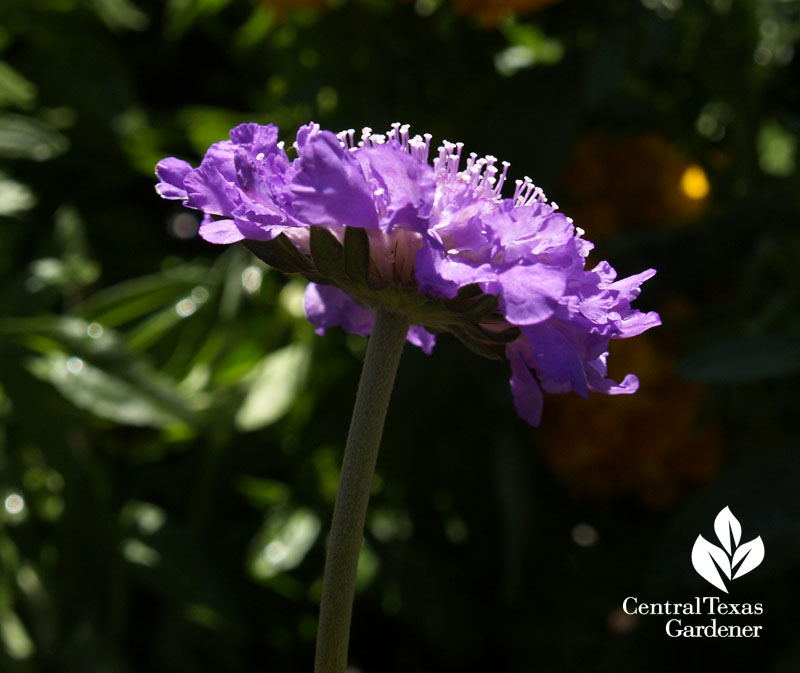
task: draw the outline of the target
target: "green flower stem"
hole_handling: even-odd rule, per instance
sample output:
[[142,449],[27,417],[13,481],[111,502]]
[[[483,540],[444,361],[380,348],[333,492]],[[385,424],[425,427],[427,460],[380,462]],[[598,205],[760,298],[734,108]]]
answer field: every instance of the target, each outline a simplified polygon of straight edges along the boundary
[[324,573],[316,648],[315,673],[344,673],[347,666],[347,655],[358,559],[361,548],[367,508],[382,431],[397,368],[402,352],[408,328],[407,320],[402,316],[381,310],[377,310],[367,350],[346,445],[336,500]]

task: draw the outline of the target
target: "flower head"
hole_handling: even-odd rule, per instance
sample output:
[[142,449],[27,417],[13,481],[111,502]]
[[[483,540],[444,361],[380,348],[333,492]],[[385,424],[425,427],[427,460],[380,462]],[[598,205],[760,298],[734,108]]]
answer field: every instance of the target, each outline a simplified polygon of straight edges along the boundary
[[654,269],[621,280],[606,261],[587,271],[584,260],[593,246],[529,179],[517,180],[512,198],[502,197],[509,165],[492,157],[463,156],[463,144],[445,142],[431,155],[431,135],[410,137],[408,125],[394,124],[385,136],[365,127],[358,141],[352,129],[335,135],[313,123],[299,128],[291,160],[272,125],[244,124],[232,129],[229,140],[212,145],[197,169],[176,158],[163,159],[157,166],[158,194],[205,213],[199,234],[209,242],[227,244],[243,241],[257,256],[282,271],[299,273],[310,279],[305,298],[307,315],[320,333],[334,325],[359,334],[369,334],[375,307],[405,314],[410,325],[408,340],[430,353],[437,333],[450,332],[479,355],[510,360],[512,393],[518,413],[533,426],[540,422],[544,392],[635,393],[639,380],[628,374],[619,385],[606,377],[609,340],[633,336],[661,323],[658,315],[630,308],[642,282],[654,275]]

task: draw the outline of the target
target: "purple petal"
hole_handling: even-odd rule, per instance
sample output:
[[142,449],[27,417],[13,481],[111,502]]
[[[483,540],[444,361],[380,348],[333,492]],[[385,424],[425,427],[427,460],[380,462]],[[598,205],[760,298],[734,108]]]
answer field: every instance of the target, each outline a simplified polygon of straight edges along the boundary
[[240,201],[237,187],[225,178],[220,171],[218,163],[207,155],[199,167],[188,175],[184,180],[188,195],[188,204],[192,207],[210,214],[230,216]]
[[[429,238],[416,255],[415,268],[415,276],[419,284],[421,292],[440,297],[454,297],[460,287],[475,283],[490,283],[497,280],[497,271],[489,264],[474,264],[456,257],[447,255],[440,245],[434,245]],[[495,289],[485,290],[488,294],[496,294],[499,290],[499,286]]]
[[308,320],[317,327],[317,334],[324,334],[324,330],[329,327],[340,326],[347,332],[363,335],[367,335],[371,332],[374,316],[372,309],[367,308],[355,302],[351,297],[341,290],[333,286],[309,283],[306,289],[304,297],[304,305]]
[[524,326],[522,331],[531,347],[533,364],[542,379],[549,379],[554,385],[546,387],[551,392],[565,392],[572,389],[583,397],[588,397],[588,383],[582,353],[586,350],[580,342],[576,344],[567,333],[562,332],[555,324],[545,322],[540,324]]
[[505,262],[514,262],[521,259],[529,260],[538,255],[567,247],[564,253],[579,257],[571,245],[574,239],[574,227],[567,217],[556,211],[547,203],[540,202],[529,206],[514,207],[510,210],[498,213],[486,219],[486,224],[497,234],[497,241]]
[[257,240],[270,240],[286,229],[293,228],[287,221],[286,215],[278,208],[268,202],[261,202],[242,196],[242,202],[233,210],[232,214],[237,225],[245,236]]
[[236,179],[234,163],[234,157],[236,146],[230,141],[226,140],[212,144],[206,152],[202,163],[207,162],[213,163],[226,181],[234,183]]
[[366,228],[378,227],[378,217],[370,190],[358,162],[340,146],[339,140],[331,132],[323,131],[310,138],[303,147],[299,161],[299,169],[289,188],[294,209],[299,219],[310,225],[326,226],[341,225]]
[[366,176],[377,183],[378,194],[376,200],[385,202],[381,218],[381,228],[389,232],[397,225],[420,232],[426,231],[434,199],[435,187],[432,168],[414,158],[398,145],[388,144],[362,148],[355,155]]
[[[316,334],[323,335],[326,328],[339,326],[348,332],[365,336],[371,333],[374,320],[374,311],[359,304],[343,291],[333,286],[309,283],[304,294],[304,305],[308,319],[316,328]],[[408,328],[407,341],[421,348],[426,354],[430,354],[435,344],[435,336],[417,324]]]
[[656,275],[656,269],[648,269],[648,270],[612,283],[608,285],[607,289],[618,292],[621,299],[627,301],[631,301],[640,295],[640,287],[642,283]]
[[642,313],[636,310],[630,317],[617,321],[615,325],[617,332],[613,336],[616,338],[626,338],[635,336],[651,328],[662,324],[659,314],[655,312]]
[[230,132],[230,136],[231,140],[234,144],[246,147],[247,151],[255,157],[259,154],[267,155],[277,151],[278,133],[278,127],[272,124],[262,125],[255,123],[245,123],[233,128]]
[[228,219],[213,220],[207,214],[203,219],[198,232],[203,239],[211,243],[220,244],[231,244],[243,240],[245,237],[232,220]]
[[192,167],[188,162],[172,157],[161,160],[156,167],[156,175],[160,181],[155,188],[158,194],[164,198],[171,199],[187,199],[187,193],[184,185],[184,181],[187,175],[192,171]]
[[612,380],[606,378],[596,382],[592,382],[591,391],[612,395],[625,394],[632,394],[638,391],[639,385],[639,380],[634,374],[627,374],[619,385]]
[[320,130],[319,125],[313,122],[309,122],[309,123],[298,128],[295,145],[299,152],[302,152],[309,140],[319,133]]
[[525,361],[522,354],[522,348],[515,343],[513,343],[506,347],[506,354],[510,362],[512,373],[510,385],[515,408],[522,419],[534,427],[540,424],[544,400],[542,391]]
[[517,265],[498,273],[498,281],[502,289],[500,309],[509,322],[516,325],[530,325],[540,323],[552,316],[566,288],[566,277],[562,271],[537,264],[527,266]]
[[421,348],[425,354],[430,355],[434,347],[436,339],[436,336],[426,330],[420,325],[416,325],[409,328],[407,336],[407,341],[412,344]]

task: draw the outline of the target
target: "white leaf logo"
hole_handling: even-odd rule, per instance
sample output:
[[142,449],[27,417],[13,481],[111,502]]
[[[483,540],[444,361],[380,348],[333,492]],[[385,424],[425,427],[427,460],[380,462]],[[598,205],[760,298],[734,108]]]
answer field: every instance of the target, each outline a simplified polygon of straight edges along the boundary
[[692,564],[699,575],[714,586],[728,594],[725,579],[729,580],[736,579],[756,568],[764,559],[764,545],[760,536],[743,544],[739,544],[742,532],[741,525],[727,505],[717,516],[714,522],[714,529],[722,548],[711,543],[699,535],[692,549]]
[[728,554],[732,554],[732,548],[737,548],[741,535],[741,526],[739,522],[733,515],[727,506],[717,514],[714,524],[714,529],[718,539],[722,544]]
[[732,566],[735,567],[741,562],[732,579],[738,578],[756,568],[764,560],[764,546],[760,536],[753,540],[740,546],[733,555]]

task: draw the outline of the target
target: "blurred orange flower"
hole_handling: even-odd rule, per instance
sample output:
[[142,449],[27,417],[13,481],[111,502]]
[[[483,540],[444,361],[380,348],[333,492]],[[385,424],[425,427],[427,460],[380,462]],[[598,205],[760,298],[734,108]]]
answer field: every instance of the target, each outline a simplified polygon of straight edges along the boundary
[[573,396],[552,396],[548,400],[546,419],[540,431],[545,458],[552,468],[575,494],[592,498],[607,498],[632,495],[653,508],[669,506],[687,486],[707,480],[717,472],[721,459],[721,445],[716,427],[698,422],[698,411],[703,393],[703,387],[676,380],[672,375],[672,359],[664,356],[664,344],[656,342],[657,337],[642,336],[625,344],[618,343],[613,355],[622,371],[636,371],[642,384],[636,395],[615,397],[593,396],[587,401]]
[[559,2],[561,0],[453,0],[454,9],[459,13],[474,16],[486,25],[495,26],[503,20],[507,15],[519,15],[539,10],[546,6]]
[[653,134],[643,134],[621,142],[603,131],[581,138],[574,149],[574,160],[564,176],[566,186],[572,197],[568,210],[577,222],[592,235],[596,237],[611,233],[621,227],[646,225],[673,226],[684,224],[699,217],[707,207],[711,187],[704,170],[680,152],[664,138]]

